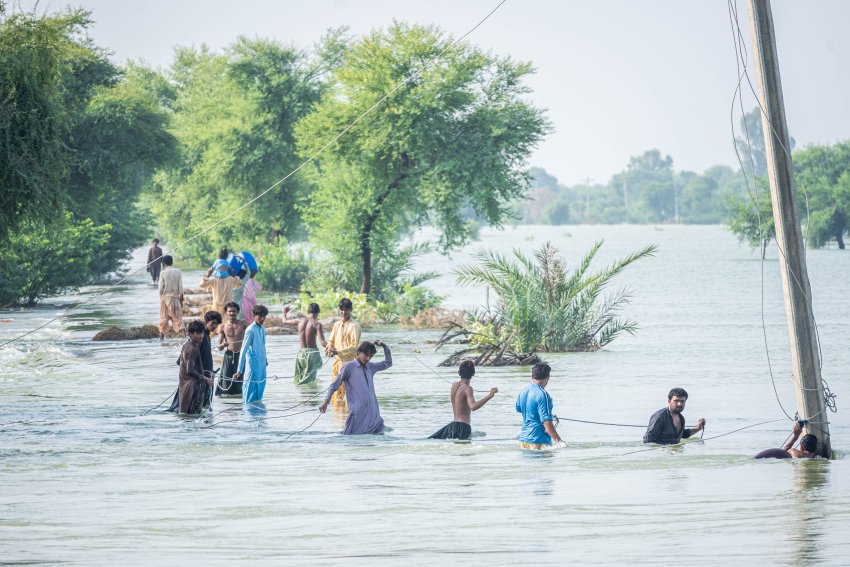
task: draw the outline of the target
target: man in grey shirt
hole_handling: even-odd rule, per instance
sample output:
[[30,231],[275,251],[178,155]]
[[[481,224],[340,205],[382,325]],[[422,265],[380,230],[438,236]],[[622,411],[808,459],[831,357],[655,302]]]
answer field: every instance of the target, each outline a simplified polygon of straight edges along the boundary
[[[319,408],[320,412],[324,413],[334,392],[344,383],[346,384],[346,394],[349,410],[349,414],[343,431],[343,435],[378,434],[383,432],[384,424],[380,412],[374,386],[374,377],[376,373],[392,366],[392,359],[389,347],[383,341],[377,340],[373,343],[365,341],[358,346],[355,359],[346,363],[341,369],[336,379],[329,389],[324,402]],[[384,360],[377,363],[369,362],[377,351],[376,346],[382,346],[384,353]]]
[[700,417],[696,428],[685,428],[685,418],[682,413],[689,395],[683,388],[672,388],[668,394],[668,402],[667,407],[660,409],[651,416],[646,432],[643,438],[643,443],[678,444],[682,438],[688,438],[705,427],[705,419]]

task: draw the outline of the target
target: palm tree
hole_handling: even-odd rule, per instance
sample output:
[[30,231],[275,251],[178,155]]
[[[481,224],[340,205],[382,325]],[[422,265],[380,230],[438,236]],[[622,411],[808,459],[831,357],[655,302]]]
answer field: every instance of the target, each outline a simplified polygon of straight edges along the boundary
[[[458,283],[465,285],[487,285],[497,293],[498,299],[489,329],[498,328],[501,336],[492,338],[493,345],[508,346],[513,353],[555,352],[595,350],[608,344],[622,333],[635,334],[638,325],[633,321],[619,318],[618,314],[632,297],[627,289],[622,288],[608,295],[602,295],[609,282],[629,265],[641,258],[654,255],[657,249],[654,245],[641,249],[597,272],[590,271],[590,265],[604,242],[598,240],[574,270],[570,271],[553,246],[548,242],[534,253],[531,259],[515,248],[513,258],[495,252],[483,250],[474,253],[478,264],[459,267],[455,273]],[[510,337],[508,345],[504,345],[506,336]],[[476,318],[482,328],[480,314]]]

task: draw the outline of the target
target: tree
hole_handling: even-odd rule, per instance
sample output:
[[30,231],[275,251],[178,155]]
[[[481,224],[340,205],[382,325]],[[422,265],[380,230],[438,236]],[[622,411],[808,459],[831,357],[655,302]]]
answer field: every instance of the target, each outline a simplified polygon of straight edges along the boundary
[[[524,167],[527,156],[550,127],[542,112],[520,99],[528,90],[521,81],[533,71],[530,65],[488,55],[469,45],[460,43],[449,49],[452,40],[436,28],[395,23],[384,31],[375,31],[352,46],[334,74],[334,89],[325,94],[314,112],[301,121],[295,131],[302,156],[313,156],[335,135],[364,115],[344,136],[330,145],[318,158],[310,174],[317,187],[306,214],[312,237],[336,259],[355,254],[359,259],[360,291],[368,294],[372,289],[374,260],[398,250],[398,238],[414,226],[432,222],[441,231],[438,247],[445,251],[465,243],[469,232],[462,213],[466,204],[483,220],[498,227],[509,214],[509,202],[522,194],[529,179]],[[363,115],[402,80],[406,82],[375,110]]]
[[[758,106],[741,116],[739,135],[735,137],[735,144],[738,155],[742,163],[742,169],[750,175],[757,177],[765,177],[767,173],[767,166],[761,110]],[[796,144],[795,140],[791,136],[788,152],[792,152]]]
[[850,233],[850,142],[844,142],[829,146],[810,146],[794,154],[795,177],[799,206],[807,217],[806,236],[810,244],[816,247],[821,247],[831,240],[835,240],[841,250],[845,248],[844,235]]
[[66,192],[62,184],[67,172],[67,149],[63,137],[64,115],[62,80],[69,54],[81,49],[75,40],[89,22],[88,13],[77,10],[46,17],[23,13],[7,16],[0,8],[0,238],[8,237],[10,232],[26,221],[50,215],[63,205]]
[[[315,59],[300,51],[272,41],[241,38],[221,55],[205,49],[179,48],[168,75],[175,86],[173,133],[181,144],[181,161],[158,176],[158,187],[149,200],[164,234],[172,239],[184,240],[206,228],[216,219],[221,219],[276,183],[300,164],[293,136],[293,125],[310,110],[324,89],[324,75],[339,56],[342,29],[327,36],[320,48],[323,58]],[[181,253],[204,261],[225,242],[234,245],[274,241],[279,235],[288,238],[299,235],[301,228],[297,207],[310,188],[301,177],[292,177],[275,188],[257,202],[194,241]]]
[[731,200],[729,206],[731,214],[727,221],[730,231],[734,233],[740,242],[746,242],[754,248],[759,248],[763,259],[766,254],[766,247],[775,237],[775,229],[771,198],[768,191],[766,178],[757,178],[757,182],[761,188],[761,192],[754,195],[752,200],[738,197]]
[[19,226],[23,229],[13,233],[3,254],[0,258],[0,305],[16,304],[33,305],[38,298],[75,288],[89,281],[92,275],[92,260],[96,251],[108,241],[110,225],[96,226],[91,220],[75,221],[71,213],[65,213],[47,219],[26,220]]

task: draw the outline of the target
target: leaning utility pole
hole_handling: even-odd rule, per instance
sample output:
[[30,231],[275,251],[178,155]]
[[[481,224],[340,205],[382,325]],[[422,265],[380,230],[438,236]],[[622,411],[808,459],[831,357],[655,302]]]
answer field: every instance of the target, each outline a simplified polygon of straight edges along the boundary
[[805,245],[800,227],[789,141],[780,77],[772,14],[769,0],[749,0],[749,7],[753,52],[757,74],[769,180],[789,333],[793,375],[797,388],[797,407],[800,420],[809,420],[805,430],[818,436],[820,455],[828,458],[832,455],[820,366],[817,338],[812,308],[811,293],[805,258]]

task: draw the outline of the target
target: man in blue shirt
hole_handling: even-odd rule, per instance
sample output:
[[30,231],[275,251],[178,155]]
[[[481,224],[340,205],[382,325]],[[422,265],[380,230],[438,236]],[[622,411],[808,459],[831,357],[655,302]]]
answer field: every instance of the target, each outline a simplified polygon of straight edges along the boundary
[[539,450],[552,445],[553,441],[560,446],[566,445],[557,432],[553,423],[552,410],[553,405],[552,398],[545,390],[548,383],[551,369],[547,363],[538,363],[532,369],[531,384],[526,387],[519,395],[516,402],[516,411],[523,415],[523,426],[519,438],[521,448]]

